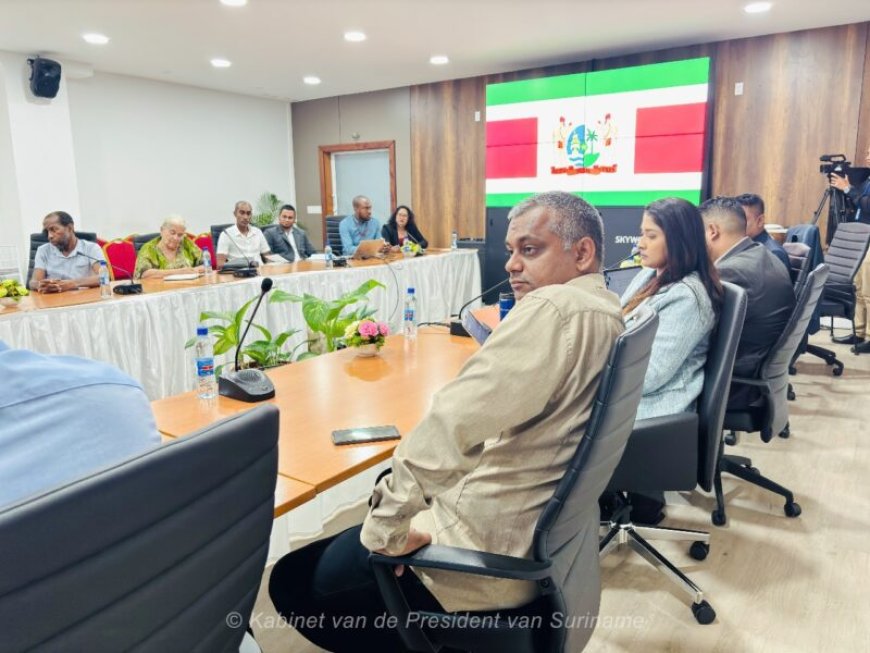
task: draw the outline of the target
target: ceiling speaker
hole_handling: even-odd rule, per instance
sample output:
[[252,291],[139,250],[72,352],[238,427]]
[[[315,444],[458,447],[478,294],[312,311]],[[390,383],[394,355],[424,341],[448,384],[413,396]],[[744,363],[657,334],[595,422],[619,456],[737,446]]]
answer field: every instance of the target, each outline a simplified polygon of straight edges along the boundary
[[61,76],[61,64],[54,60],[37,57],[37,58],[27,60],[31,67],[30,87],[34,97],[55,98],[58,92]]

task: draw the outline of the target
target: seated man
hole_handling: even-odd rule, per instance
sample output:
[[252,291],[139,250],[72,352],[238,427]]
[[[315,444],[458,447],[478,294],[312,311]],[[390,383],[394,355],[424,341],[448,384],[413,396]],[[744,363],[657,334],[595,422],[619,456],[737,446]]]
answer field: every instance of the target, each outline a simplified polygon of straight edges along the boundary
[[138,383],[114,367],[101,362],[70,356],[48,356],[25,350],[13,350],[0,340],[0,385],[5,390],[0,396],[0,507],[70,482],[158,445],[160,441],[148,399]]
[[236,225],[228,227],[220,234],[216,248],[217,268],[221,268],[231,259],[244,260],[258,264],[263,261],[270,260],[271,250],[261,230],[251,224],[252,206],[247,201],[240,201],[235,204],[234,211]]
[[743,194],[735,198],[742,207],[746,217],[746,236],[766,247],[778,259],[785,265],[787,270],[792,270],[788,254],[785,250],[765,229],[764,203],[762,198],[755,194]]
[[[603,229],[599,213],[582,199],[565,192],[549,192],[529,198],[512,209],[506,242],[510,257],[506,265],[518,303],[456,377],[435,395],[429,412],[399,444],[392,459],[392,473],[377,483],[365,524],[287,555],[275,565],[270,581],[270,594],[277,610],[314,643],[331,651],[404,651],[396,634],[388,628],[371,627],[385,609],[367,559],[370,550],[397,556],[432,542],[513,556],[529,556],[535,524],[562,477],[590,417],[600,378],[613,344],[624,327],[617,297],[606,290],[601,270]],[[456,573],[411,569],[399,576],[415,607],[450,610],[494,610],[523,606],[537,597],[535,583],[464,576]],[[340,628],[332,618],[343,615],[365,616],[368,628]],[[300,615],[326,615],[320,624],[300,624]]]
[[94,287],[99,285],[100,261],[105,260],[103,253],[99,246],[95,243],[78,238],[75,233],[73,218],[67,213],[60,210],[47,214],[43,221],[43,230],[47,234],[49,242],[39,246],[35,254],[34,269],[29,285],[29,289],[44,293],[54,293],[73,290],[79,287]]
[[[381,239],[381,224],[377,219],[372,217],[372,203],[366,196],[355,196],[352,202],[354,213],[344,218],[339,224],[339,230],[342,246],[342,254],[348,257],[352,256],[361,242],[365,240]],[[389,245],[385,243],[384,251],[389,251]]]
[[264,234],[272,252],[289,262],[301,260],[308,258],[316,251],[304,231],[296,226],[296,211],[292,205],[287,204],[281,207],[278,219],[279,223],[277,227],[267,229]]
[[[757,375],[760,365],[782,333],[796,305],[796,300],[788,271],[768,249],[746,236],[746,218],[740,202],[735,198],[715,197],[699,206],[705,225],[708,249],[722,281],[732,282],[747,292],[747,311],[735,361],[733,375],[750,378]],[[745,408],[759,397],[758,389],[741,384],[732,384],[728,405],[729,409]]]

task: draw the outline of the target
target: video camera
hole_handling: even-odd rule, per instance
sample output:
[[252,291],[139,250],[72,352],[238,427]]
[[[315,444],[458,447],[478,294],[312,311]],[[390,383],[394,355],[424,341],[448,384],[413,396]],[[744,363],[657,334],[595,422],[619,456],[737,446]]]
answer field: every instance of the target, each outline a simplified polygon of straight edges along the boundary
[[851,165],[844,154],[825,154],[820,157],[820,173],[827,175],[836,174],[839,176],[846,177]]

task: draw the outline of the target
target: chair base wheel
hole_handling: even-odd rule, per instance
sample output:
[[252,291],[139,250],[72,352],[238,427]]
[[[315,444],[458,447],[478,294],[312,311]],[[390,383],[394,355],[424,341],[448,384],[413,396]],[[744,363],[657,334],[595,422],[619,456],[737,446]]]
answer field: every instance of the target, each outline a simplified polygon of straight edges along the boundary
[[699,561],[705,560],[709,552],[709,544],[700,541],[696,541],[691,544],[689,553],[692,558]]
[[716,617],[716,613],[710,604],[705,600],[698,603],[692,604],[691,608],[694,616],[698,623],[702,625],[706,625],[712,623]]
[[802,510],[800,506],[797,502],[791,502],[785,504],[784,509],[784,513],[787,517],[792,518],[796,518],[801,514]]
[[840,377],[843,373],[844,367],[842,364],[839,364],[834,366],[832,370],[832,375],[836,377]]
[[782,438],[786,439],[790,437],[790,424],[787,423],[783,430],[777,435],[781,438]]
[[711,512],[711,520],[713,524],[717,526],[721,526],[725,525],[726,521],[726,516],[724,511],[718,509]]
[[737,438],[736,433],[730,432],[725,434],[723,439],[725,444],[730,446],[734,446],[737,442]]
[[795,401],[796,399],[796,394],[793,389],[792,391],[790,388],[787,392],[787,399],[790,401]]

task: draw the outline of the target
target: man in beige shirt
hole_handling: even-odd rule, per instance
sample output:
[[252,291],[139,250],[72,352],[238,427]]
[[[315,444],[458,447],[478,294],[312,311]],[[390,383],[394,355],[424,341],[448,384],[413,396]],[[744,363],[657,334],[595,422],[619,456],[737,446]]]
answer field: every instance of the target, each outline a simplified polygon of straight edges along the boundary
[[[603,233],[600,215],[591,205],[569,193],[551,192],[529,198],[511,210],[506,242],[510,257],[506,266],[518,303],[454,380],[435,395],[431,410],[393,453],[392,472],[377,484],[365,523],[332,539],[290,554],[276,564],[270,583],[271,598],[282,615],[297,617],[296,627],[311,641],[329,650],[403,650],[395,633],[374,620],[385,610],[366,558],[370,549],[394,556],[415,550],[431,542],[513,556],[529,557],[535,523],[562,476],[589,418],[601,375],[614,341],[624,328],[617,297],[607,291],[600,273]],[[536,597],[533,583],[475,577],[444,571],[396,569],[415,609],[490,610],[520,607]],[[356,628],[338,628],[332,617],[352,615]],[[298,615],[321,616],[323,624],[298,624]]]

